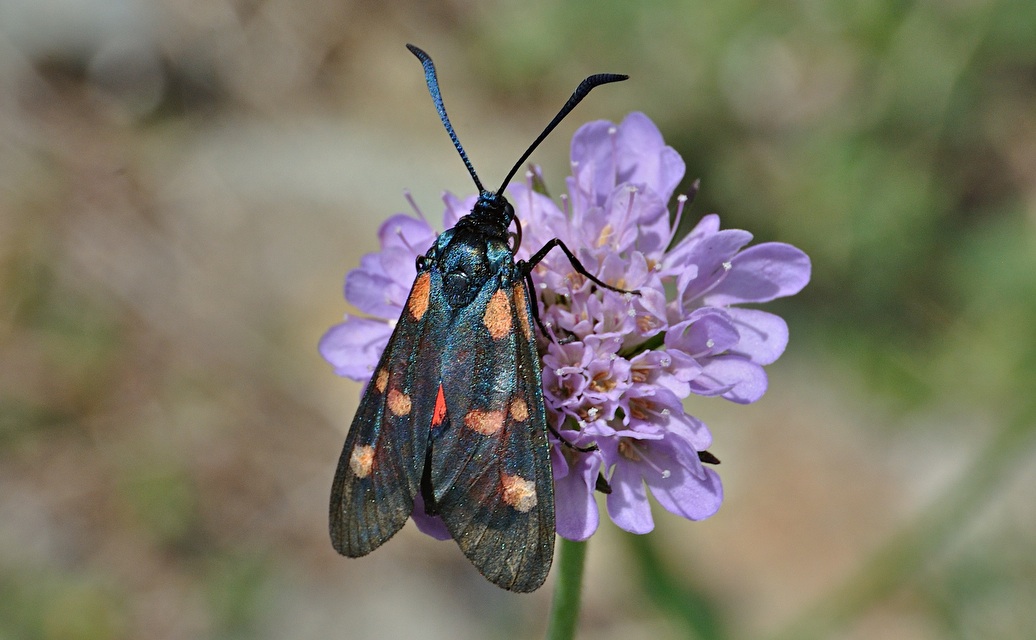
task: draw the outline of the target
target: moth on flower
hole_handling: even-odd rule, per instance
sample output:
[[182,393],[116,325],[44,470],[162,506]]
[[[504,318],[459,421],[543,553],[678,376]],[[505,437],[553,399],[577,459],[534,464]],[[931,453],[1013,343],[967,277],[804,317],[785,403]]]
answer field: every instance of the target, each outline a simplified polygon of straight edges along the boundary
[[441,119],[480,193],[470,208],[415,261],[416,276],[359,405],[337,467],[330,500],[330,534],[335,550],[350,557],[365,556],[396,533],[416,509],[439,520],[467,557],[486,578],[504,589],[527,593],[543,585],[552,562],[555,531],[552,469],[547,434],[548,430],[534,326],[542,322],[533,304],[531,271],[553,248],[561,248],[578,274],[614,295],[636,294],[607,284],[588,272],[560,239],[550,239],[529,259],[516,262],[515,253],[521,245],[522,227],[502,192],[533,150],[595,86],[627,79],[619,74],[598,74],[585,79],[549,125],[521,157],[496,191],[484,189],[455,133],[444,108],[432,59],[419,48],[407,46],[424,66],[428,88]]
[[[399,214],[388,219],[378,232],[383,251],[369,255],[346,277],[345,298],[369,317],[350,316],[323,336],[319,351],[341,376],[370,381],[342,454],[332,496],[331,525],[335,547],[347,555],[363,555],[385,541],[412,516],[420,530],[439,539],[454,538],[479,570],[498,585],[520,592],[539,588],[550,568],[554,533],[579,541],[593,534],[600,521],[594,489],[605,489],[608,516],[624,530],[643,534],[654,528],[647,490],[665,510],[695,521],[711,516],[724,497],[706,425],[684,410],[683,401],[692,395],[721,397],[737,403],[755,402],[768,387],[763,367],[775,361],[787,347],[788,327],[779,316],[745,306],[795,294],[809,282],[811,262],[802,251],[781,242],[746,247],[753,236],[744,230],[720,230],[718,216],[708,214],[684,237],[676,236],[684,210],[698,188],[677,197],[673,216],[668,208],[686,167],[645,114],[631,113],[618,125],[605,121],[590,122],[577,130],[571,145],[571,173],[558,203],[547,196],[538,170],[493,195],[512,209],[521,244],[508,245],[500,263],[510,280],[494,280],[465,304],[448,304],[442,258],[478,210],[487,206],[487,192],[465,198],[445,195],[444,233],[437,236],[425,219]],[[474,177],[443,110],[430,60],[425,71],[439,114]],[[507,390],[495,405],[485,404],[495,388]],[[567,112],[564,108],[533,148]],[[547,252],[555,242],[572,251]],[[449,326],[439,333],[423,327]],[[454,377],[464,383],[451,392]]]

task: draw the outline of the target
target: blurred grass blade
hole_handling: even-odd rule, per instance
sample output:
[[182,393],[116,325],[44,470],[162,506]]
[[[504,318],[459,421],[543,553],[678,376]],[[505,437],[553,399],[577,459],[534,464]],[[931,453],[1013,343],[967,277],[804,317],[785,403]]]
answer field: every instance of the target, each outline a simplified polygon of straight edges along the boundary
[[951,484],[938,499],[911,524],[894,536],[842,585],[808,609],[784,629],[772,636],[772,640],[805,640],[830,637],[832,633],[845,627],[863,615],[866,611],[899,588],[910,583],[954,536],[964,528],[963,524],[987,503],[993,493],[1007,482],[1018,467],[1028,460],[1036,430],[1036,402],[1030,402],[1015,418],[1006,422],[955,483]]
[[698,638],[702,640],[725,640],[729,635],[722,621],[714,599],[702,590],[692,585],[686,576],[676,576],[666,568],[673,565],[665,561],[653,541],[652,535],[625,535],[640,571],[641,589],[664,614],[680,626],[688,638]]

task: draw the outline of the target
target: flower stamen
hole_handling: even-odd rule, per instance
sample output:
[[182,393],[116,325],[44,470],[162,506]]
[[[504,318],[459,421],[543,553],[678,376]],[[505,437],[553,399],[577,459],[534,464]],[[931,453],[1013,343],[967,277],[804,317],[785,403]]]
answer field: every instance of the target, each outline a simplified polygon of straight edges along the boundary
[[720,268],[713,272],[714,280],[704,289],[696,295],[694,299],[701,299],[711,291],[717,287],[722,282],[723,282],[732,269],[733,266],[731,261],[725,261],[720,266]]
[[670,247],[672,244],[679,229],[682,216],[688,197],[684,194],[677,195],[677,208],[672,225],[669,236],[665,244],[666,247]]
[[594,391],[600,393],[606,393],[616,387],[617,383],[608,373],[604,372],[594,376],[590,381],[589,388]]
[[656,472],[664,479],[671,477],[671,470],[659,467],[650,457],[646,455],[646,448],[633,438],[622,438],[618,444],[618,451],[621,456],[633,462],[645,464],[647,467]]
[[419,217],[423,221],[427,223],[427,219],[420,208],[417,204],[413,197],[411,192],[406,188],[403,193],[404,193],[404,197],[410,205],[412,209]]

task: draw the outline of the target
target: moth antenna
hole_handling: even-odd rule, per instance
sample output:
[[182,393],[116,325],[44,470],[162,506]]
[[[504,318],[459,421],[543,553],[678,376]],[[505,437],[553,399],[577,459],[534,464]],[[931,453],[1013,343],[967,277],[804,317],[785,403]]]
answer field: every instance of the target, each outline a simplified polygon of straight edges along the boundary
[[609,83],[627,80],[629,76],[621,74],[606,74],[591,75],[580,83],[569,99],[554,118],[518,160],[506,177],[496,193],[502,193],[519,168],[538,146],[579,103],[593,89],[598,86]]
[[427,86],[441,120],[480,193],[485,191],[473,167],[454,130],[446,112],[439,87],[435,66],[430,56],[419,48],[411,44],[405,45],[419,60],[424,68]]

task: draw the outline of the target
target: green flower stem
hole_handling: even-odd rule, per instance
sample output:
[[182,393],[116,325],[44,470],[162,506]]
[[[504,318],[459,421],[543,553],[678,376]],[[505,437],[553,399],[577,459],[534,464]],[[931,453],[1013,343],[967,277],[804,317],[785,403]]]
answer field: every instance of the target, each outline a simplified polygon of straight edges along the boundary
[[577,542],[559,538],[559,556],[555,569],[556,581],[551,613],[546,638],[550,640],[569,640],[574,639],[578,621],[587,546],[587,542]]

